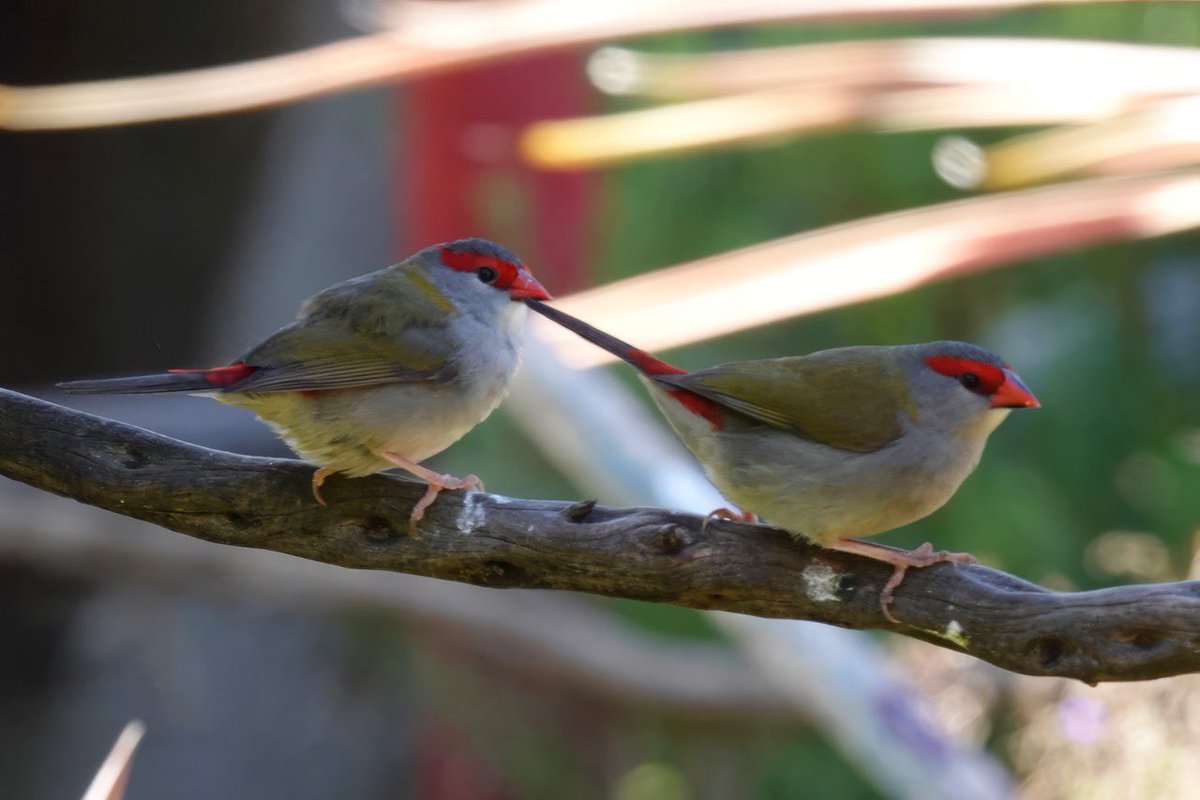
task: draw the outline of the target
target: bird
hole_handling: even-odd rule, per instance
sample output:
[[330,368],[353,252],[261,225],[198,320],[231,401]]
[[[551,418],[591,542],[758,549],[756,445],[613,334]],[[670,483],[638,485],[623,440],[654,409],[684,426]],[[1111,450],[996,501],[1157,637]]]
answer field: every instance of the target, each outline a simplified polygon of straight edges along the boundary
[[441,490],[484,489],[474,474],[461,479],[425,468],[420,462],[446,449],[489,415],[501,402],[519,363],[527,308],[522,299],[545,300],[551,297],[526,266],[507,248],[477,236],[429,246],[386,268],[330,286],[304,302],[294,320],[225,365],[206,369],[173,369],[160,374],[58,383],[66,392],[113,394],[191,393],[250,410],[271,427],[301,458],[318,467],[311,478],[315,501],[325,506],[320,487],[331,474],[361,477],[397,466],[425,482],[427,489],[410,514],[410,531],[419,536],[417,525]]
[[1039,401],[1009,364],[982,347],[956,340],[903,345],[841,347],[793,357],[733,362],[693,371],[681,369],[538,300],[526,303],[534,310],[633,366],[672,429],[698,460],[713,484],[742,510],[716,509],[704,522],[716,517],[754,522],[760,518],[821,546],[885,561],[894,568],[878,599],[885,618],[899,625],[889,606],[908,569],[943,562],[976,563],[968,553],[934,552],[930,543],[908,551],[860,540],[922,519],[944,505],[979,463],[988,437],[1014,409],[1039,408]]

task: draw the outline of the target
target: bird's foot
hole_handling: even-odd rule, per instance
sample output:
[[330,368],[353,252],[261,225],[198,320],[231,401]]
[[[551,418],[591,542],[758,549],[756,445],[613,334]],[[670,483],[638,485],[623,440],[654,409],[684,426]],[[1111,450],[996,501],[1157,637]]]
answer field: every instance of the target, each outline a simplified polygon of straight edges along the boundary
[[328,505],[321,495],[320,488],[328,477],[339,472],[336,468],[326,466],[318,469],[312,474],[312,493],[317,503],[323,506]]
[[416,524],[424,517],[426,509],[434,502],[442,490],[473,490],[484,491],[484,486],[482,482],[477,476],[469,475],[460,479],[449,475],[433,473],[437,480],[429,480],[423,476],[427,481],[427,487],[421,499],[416,504],[410,517],[410,533],[416,538],[421,538]]
[[749,511],[739,511],[726,507],[722,507],[709,512],[705,517],[702,523],[701,532],[703,533],[711,522],[715,519],[746,522],[751,523],[758,523],[759,519],[757,515]]
[[926,542],[914,550],[906,550],[854,539],[841,539],[832,545],[831,549],[861,555],[893,565],[893,572],[881,591],[879,596],[880,608],[885,618],[894,624],[902,624],[891,612],[890,607],[895,589],[900,586],[910,568],[922,568],[945,562],[960,564],[978,564],[977,558],[968,553],[941,551],[934,551],[931,543]]
[[469,490],[486,491],[483,483],[476,475],[468,475],[462,478],[436,472],[391,451],[381,454],[383,458],[407,471],[426,482],[427,486],[425,492],[415,505],[410,516],[409,531],[412,538],[421,538],[417,523],[424,518],[425,512],[443,490]]

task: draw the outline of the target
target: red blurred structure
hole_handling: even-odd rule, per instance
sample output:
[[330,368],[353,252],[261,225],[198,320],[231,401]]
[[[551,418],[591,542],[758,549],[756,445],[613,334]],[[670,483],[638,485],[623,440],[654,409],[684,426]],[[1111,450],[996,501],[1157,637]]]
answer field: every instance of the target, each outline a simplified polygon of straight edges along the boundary
[[396,178],[401,253],[431,243],[477,234],[497,238],[520,254],[554,294],[588,286],[586,260],[593,195],[590,176],[580,173],[538,172],[519,162],[515,149],[517,133],[533,121],[583,115],[589,113],[588,88],[577,53],[551,53],[513,62],[462,71],[416,82],[401,90],[402,135]]
[[[416,82],[400,90],[401,136],[396,171],[396,201],[398,252],[409,252],[427,244],[479,234],[496,239],[513,248],[554,294],[589,286],[587,260],[593,181],[584,173],[538,172],[519,162],[515,148],[517,133],[534,121],[588,114],[588,87],[576,53],[551,53],[515,62],[461,71]],[[454,726],[430,724],[419,734],[414,763],[418,794],[423,800],[460,800],[467,797],[501,800],[512,795],[502,776],[485,769],[465,733]]]

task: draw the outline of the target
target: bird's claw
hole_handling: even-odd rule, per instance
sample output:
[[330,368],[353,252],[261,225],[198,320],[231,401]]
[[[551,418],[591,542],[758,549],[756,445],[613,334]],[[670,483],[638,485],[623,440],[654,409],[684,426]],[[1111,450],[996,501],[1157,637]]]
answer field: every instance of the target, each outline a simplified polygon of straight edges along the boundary
[[902,624],[890,611],[894,590],[900,586],[910,568],[922,568],[945,562],[960,564],[974,564],[979,562],[971,554],[942,551],[934,551],[932,545],[927,542],[912,550],[905,550],[855,539],[841,539],[832,545],[833,549],[863,556],[893,565],[893,572],[880,592],[879,601],[882,614],[890,622],[896,625]]
[[483,482],[476,475],[468,475],[460,479],[453,476],[441,474],[432,476],[435,480],[429,480],[424,493],[415,505],[409,519],[409,530],[411,537],[420,540],[421,536],[417,522],[424,518],[425,512],[443,490],[464,490],[485,491]]
[[759,519],[757,515],[749,511],[739,511],[725,507],[720,507],[708,513],[703,520],[701,528],[701,533],[705,532],[709,524],[715,519],[753,523],[758,523]]
[[897,625],[902,624],[890,611],[894,590],[903,582],[909,568],[922,568],[945,562],[960,564],[977,564],[978,560],[973,555],[963,552],[934,551],[931,543],[927,542],[912,550],[895,554],[894,560],[888,560],[894,567],[893,573],[885,584],[880,594],[880,602],[881,610],[886,619]]
[[329,467],[322,467],[313,472],[311,481],[312,493],[317,503],[322,506],[327,506],[328,504],[323,498],[320,490],[327,477],[336,473],[336,469]]
[[410,516],[409,527],[410,536],[415,539],[421,538],[417,524],[424,516],[426,510],[436,499],[439,493],[444,490],[472,490],[485,491],[483,483],[476,475],[468,475],[461,479],[453,476],[434,472],[394,451],[382,451],[379,456],[422,480],[426,483],[426,490],[414,507]]

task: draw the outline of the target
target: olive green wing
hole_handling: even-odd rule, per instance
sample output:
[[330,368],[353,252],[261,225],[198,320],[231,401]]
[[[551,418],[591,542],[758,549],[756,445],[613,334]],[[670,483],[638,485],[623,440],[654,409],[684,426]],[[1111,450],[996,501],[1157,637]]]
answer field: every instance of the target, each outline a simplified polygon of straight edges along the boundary
[[343,320],[347,326],[362,335],[397,336],[414,327],[441,326],[458,310],[453,301],[444,294],[418,263],[411,259],[370,274],[348,280],[330,287],[311,297],[301,308],[296,323],[301,324],[323,320]]
[[237,359],[256,371],[227,390],[241,392],[301,391],[357,387],[390,383],[444,380],[452,368],[453,340],[447,333],[447,323],[457,309],[424,274],[402,264],[331,287],[311,299],[303,306],[297,320]]
[[901,413],[916,419],[917,411],[901,369],[895,365],[884,348],[862,347],[827,351],[799,357],[732,363],[676,376],[659,376],[655,380],[699,394],[744,417],[828,446],[855,452],[874,452],[902,436]]

